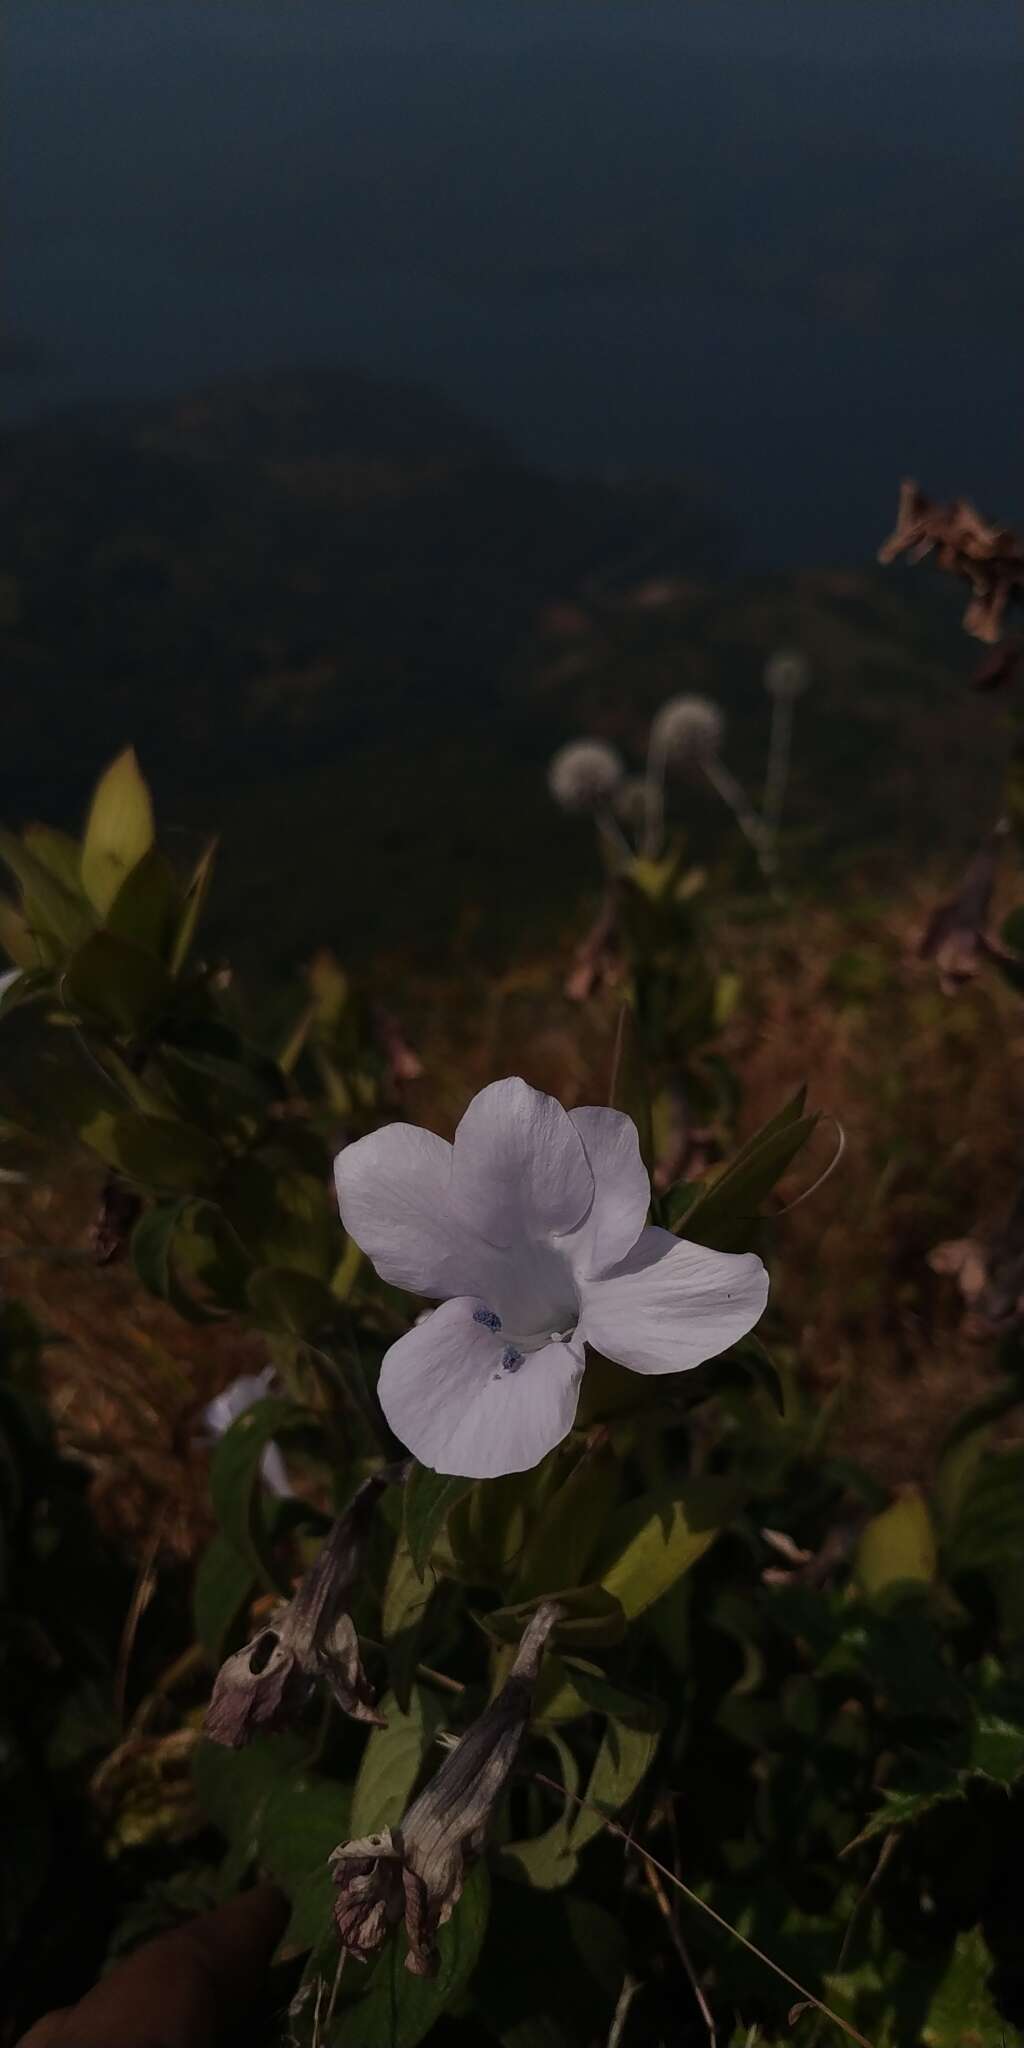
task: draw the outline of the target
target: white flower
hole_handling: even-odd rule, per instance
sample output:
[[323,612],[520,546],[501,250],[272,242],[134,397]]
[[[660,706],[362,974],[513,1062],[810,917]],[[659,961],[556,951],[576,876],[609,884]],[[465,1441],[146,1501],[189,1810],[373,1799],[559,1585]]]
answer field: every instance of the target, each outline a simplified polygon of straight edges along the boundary
[[769,694],[780,699],[793,699],[802,693],[809,685],[811,678],[810,664],[803,653],[794,649],[781,649],[774,654],[767,663],[764,674],[764,685]]
[[659,710],[652,721],[650,745],[652,757],[661,756],[664,760],[679,764],[692,761],[701,762],[711,758],[720,750],[724,728],[722,713],[712,701],[700,695],[684,695],[668,700]]
[[346,1147],[335,1163],[338,1198],[345,1227],[387,1282],[443,1304],[390,1348],[383,1361],[377,1394],[391,1427],[422,1463],[440,1472],[478,1478],[529,1469],[566,1436],[574,1423],[587,1346],[644,1375],[680,1372],[718,1354],[747,1333],[765,1310],[768,1276],[756,1255],[722,1255],[645,1225],[651,1192],[632,1119],[608,1108],[583,1108],[569,1112],[516,1077],[483,1088],[465,1111],[453,1143],[408,1124],[393,1124]]
[[613,747],[598,739],[582,739],[565,744],[551,759],[548,770],[548,787],[555,801],[566,811],[576,812],[593,810],[608,802],[622,782],[624,771],[622,759]]
[[[272,1367],[267,1367],[260,1374],[239,1376],[202,1409],[202,1418],[210,1438],[215,1440],[224,1435],[235,1420],[258,1402],[271,1396],[277,1391],[276,1378]],[[261,1459],[261,1476],[269,1491],[282,1498],[292,1498],[295,1492],[289,1480],[281,1450],[275,1442],[266,1446]]]

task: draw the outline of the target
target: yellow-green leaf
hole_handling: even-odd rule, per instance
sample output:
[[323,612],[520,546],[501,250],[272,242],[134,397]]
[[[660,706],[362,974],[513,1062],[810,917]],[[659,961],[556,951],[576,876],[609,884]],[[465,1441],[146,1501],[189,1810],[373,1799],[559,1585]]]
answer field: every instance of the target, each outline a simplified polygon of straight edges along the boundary
[[645,1611],[703,1556],[735,1511],[738,1501],[737,1491],[729,1480],[695,1480],[670,1497],[647,1495],[627,1506],[612,1519],[603,1553],[602,1585],[619,1601],[628,1620]]
[[100,915],[106,915],[128,875],[148,851],[154,840],[154,820],[150,791],[140,771],[134,749],[128,748],[106,769],[94,793],[85,830],[81,861],[82,884],[89,900]]
[[916,1489],[912,1489],[865,1525],[859,1542],[855,1560],[855,1576],[862,1591],[871,1599],[895,1585],[912,1583],[929,1584],[935,1579],[937,1564],[936,1539],[927,1503]]

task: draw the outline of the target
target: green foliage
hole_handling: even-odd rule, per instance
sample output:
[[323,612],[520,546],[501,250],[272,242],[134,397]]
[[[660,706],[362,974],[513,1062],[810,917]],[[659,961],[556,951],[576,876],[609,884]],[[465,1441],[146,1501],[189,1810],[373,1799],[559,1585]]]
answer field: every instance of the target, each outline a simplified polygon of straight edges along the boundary
[[[99,784],[82,843],[38,827],[0,841],[20,898],[0,909],[0,939],[25,974],[10,1003],[34,1002],[43,1075],[23,1121],[71,1140],[95,1162],[139,1284],[184,1323],[217,1325],[272,1360],[283,1391],[239,1415],[209,1455],[214,1524],[190,1588],[131,1616],[143,1667],[162,1625],[170,1676],[146,1668],[143,1725],[123,1728],[113,1708],[132,1580],[109,1572],[34,1387],[37,1340],[5,1309],[0,1501],[4,1676],[14,1675],[2,1730],[3,1793],[20,1838],[4,1892],[2,1936],[13,1954],[51,1884],[69,1787],[92,1819],[106,1799],[109,1861],[187,1845],[189,1871],[141,1875],[118,1941],[269,1871],[292,1904],[283,1950],[298,1988],[278,2038],[321,2048],[453,2040],[470,2028],[507,2048],[585,2048],[608,2037],[626,1971],[639,1987],[623,2042],[680,2039],[693,1998],[639,1845],[773,1961],[878,2044],[961,2042],[1016,2020],[1000,1901],[1016,1868],[1024,1791],[1023,1452],[1001,1441],[998,1424],[1022,1398],[1019,1366],[950,1434],[933,1488],[886,1498],[876,1481],[831,1453],[827,1414],[812,1412],[779,1323],[690,1375],[647,1379],[595,1360],[573,1429],[536,1469],[489,1482],[447,1477],[398,1458],[373,1394],[380,1357],[417,1310],[343,1240],[329,1187],[337,1136],[370,1129],[404,1106],[373,1008],[331,954],[319,953],[263,1029],[199,944],[214,849],[181,874],[155,842],[150,798],[133,755],[122,755]],[[742,991],[711,943],[707,879],[676,848],[622,876],[624,1001],[611,1086],[661,1165],[671,1156],[675,1110],[706,1119],[727,1162],[688,1182],[662,1170],[653,1217],[696,1242],[732,1251],[762,1238],[776,1189],[817,1126],[801,1091],[728,1158],[739,1090],[720,1032]],[[440,1939],[437,1977],[412,1976],[400,1927],[366,1968],[338,1972],[330,1853],[340,1840],[400,1828],[411,1802],[503,1685],[527,1623],[548,1596],[561,1603],[515,1763]],[[295,1727],[231,1753],[199,1737],[210,1667],[263,1625],[315,1559],[331,1514],[386,1466],[351,1605],[383,1727],[348,1719],[322,1689]],[[720,2029],[783,2039],[795,1992],[717,1922],[678,1895],[670,1900]],[[271,1499],[262,1472],[271,1443],[289,1458],[297,1497]]]

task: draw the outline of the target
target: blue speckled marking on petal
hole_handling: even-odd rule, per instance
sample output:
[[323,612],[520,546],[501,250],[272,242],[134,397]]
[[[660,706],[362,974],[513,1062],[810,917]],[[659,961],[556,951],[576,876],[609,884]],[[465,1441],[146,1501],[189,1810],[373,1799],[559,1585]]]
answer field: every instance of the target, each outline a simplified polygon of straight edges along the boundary
[[473,1311],[473,1320],[479,1324],[493,1332],[499,1331],[502,1326],[501,1318],[493,1311],[485,1307],[481,1307]]
[[518,1371],[524,1361],[525,1354],[513,1346],[508,1345],[503,1352],[501,1362],[502,1370],[507,1373],[514,1373]]

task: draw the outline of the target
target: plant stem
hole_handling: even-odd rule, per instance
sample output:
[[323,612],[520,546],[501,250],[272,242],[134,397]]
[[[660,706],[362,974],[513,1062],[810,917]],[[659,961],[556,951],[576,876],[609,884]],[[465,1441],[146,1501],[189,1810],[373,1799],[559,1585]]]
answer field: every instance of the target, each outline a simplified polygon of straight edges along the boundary
[[739,782],[716,756],[701,761],[704,773],[714,789],[732,812],[741,831],[753,850],[762,873],[773,893],[777,894],[775,879],[777,865],[773,849],[761,820],[753,809]]
[[762,804],[762,817],[764,832],[773,846],[780,826],[788,780],[794,709],[794,698],[790,695],[774,695],[769,748]]

